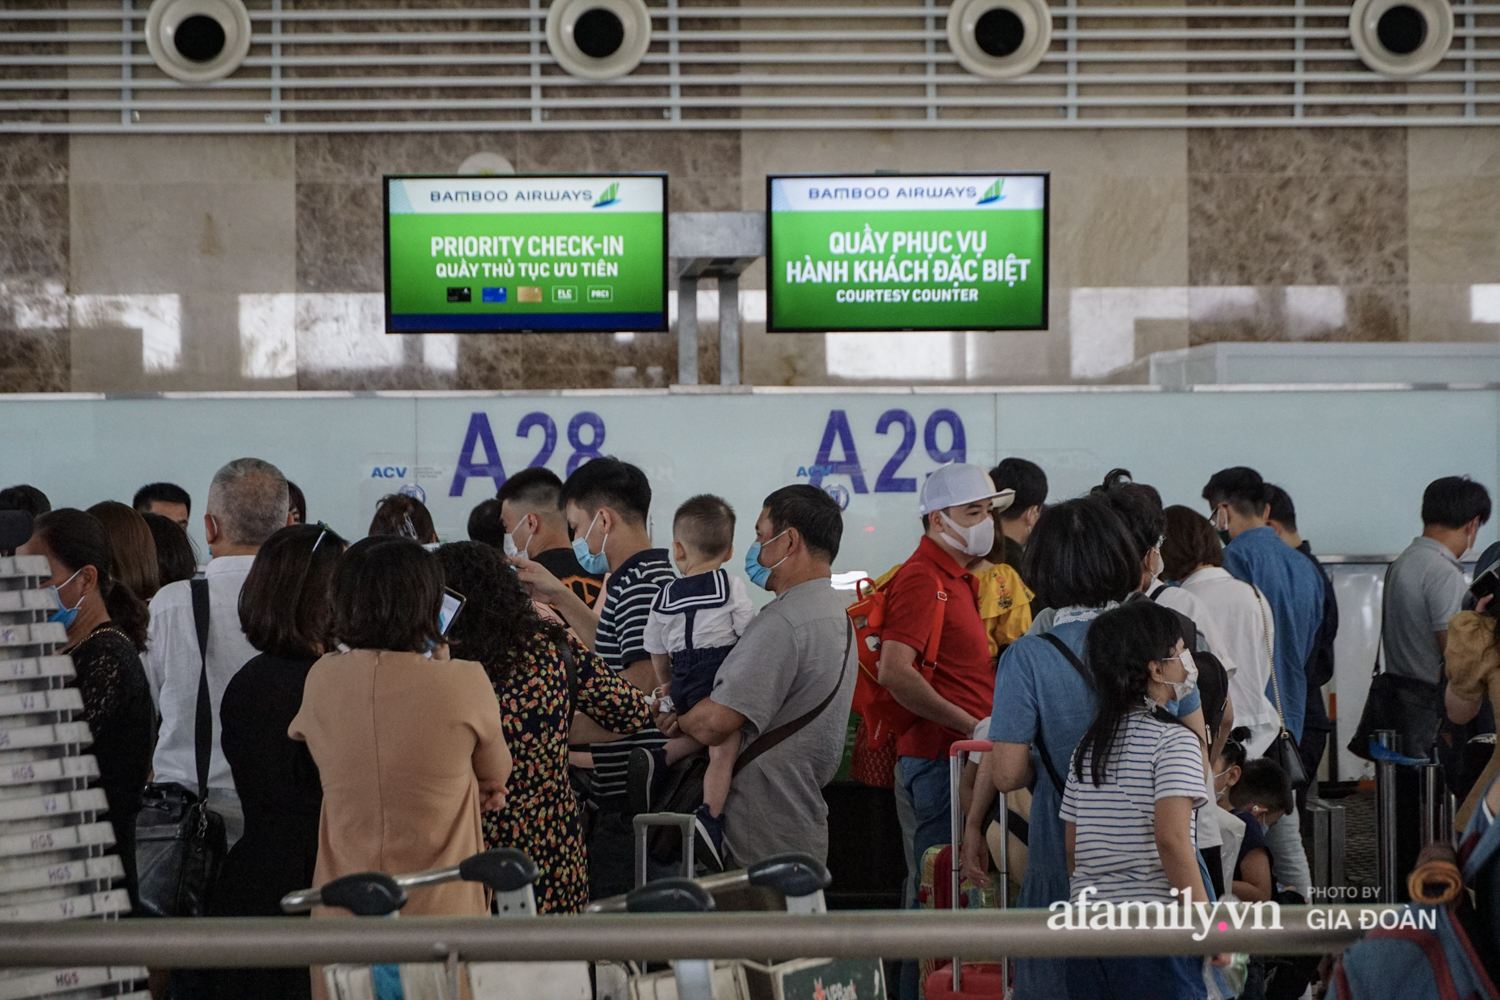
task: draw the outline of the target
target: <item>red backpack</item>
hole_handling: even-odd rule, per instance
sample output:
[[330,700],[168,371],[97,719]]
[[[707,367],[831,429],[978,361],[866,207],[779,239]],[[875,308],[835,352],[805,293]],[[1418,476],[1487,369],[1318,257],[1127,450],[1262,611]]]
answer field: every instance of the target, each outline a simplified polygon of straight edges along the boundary
[[[869,577],[856,583],[856,601],[846,610],[855,630],[859,669],[851,710],[861,717],[851,758],[850,777],[876,787],[893,787],[897,738],[918,721],[919,717],[902,706],[878,680],[878,667],[889,586],[897,578],[893,576],[884,585],[878,586]],[[930,683],[935,668],[948,595],[939,588],[931,630],[920,655],[919,671]]]

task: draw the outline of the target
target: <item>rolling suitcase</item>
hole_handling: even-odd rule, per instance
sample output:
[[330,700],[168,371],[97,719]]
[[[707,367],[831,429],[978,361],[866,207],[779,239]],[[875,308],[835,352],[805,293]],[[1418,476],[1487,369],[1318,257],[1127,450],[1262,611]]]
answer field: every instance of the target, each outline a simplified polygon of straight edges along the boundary
[[[1009,994],[1010,962],[1003,958],[997,962],[965,962],[956,955],[951,961],[941,963],[923,979],[923,992],[927,1000],[947,1000],[954,997],[963,1000],[1004,1000]],[[993,749],[990,741],[956,741],[950,748],[950,844],[933,852],[935,878],[943,866],[939,859],[943,851],[947,852],[947,901],[950,907],[962,907],[966,901],[979,902],[975,894],[965,895],[962,890],[961,866],[953,861],[961,848],[964,819],[960,804],[959,788],[965,753],[983,753]],[[1001,853],[996,860],[999,870],[995,899],[1001,909],[1008,907],[1008,838],[1000,837]]]

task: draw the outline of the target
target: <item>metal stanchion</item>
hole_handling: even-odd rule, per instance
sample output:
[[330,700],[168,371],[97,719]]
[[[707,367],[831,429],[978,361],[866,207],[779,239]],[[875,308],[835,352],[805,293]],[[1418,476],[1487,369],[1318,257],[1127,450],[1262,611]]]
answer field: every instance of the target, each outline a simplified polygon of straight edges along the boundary
[[1421,795],[1420,807],[1421,811],[1421,845],[1424,847],[1444,837],[1443,832],[1446,797],[1442,779],[1441,767],[1438,763],[1429,761],[1419,767]]
[[[1377,852],[1379,887],[1379,898],[1382,903],[1395,904],[1397,897],[1397,848],[1396,763],[1384,759],[1376,761],[1377,825]],[[1396,732],[1391,730],[1379,730],[1374,733],[1374,740],[1390,750],[1399,753],[1399,739]]]

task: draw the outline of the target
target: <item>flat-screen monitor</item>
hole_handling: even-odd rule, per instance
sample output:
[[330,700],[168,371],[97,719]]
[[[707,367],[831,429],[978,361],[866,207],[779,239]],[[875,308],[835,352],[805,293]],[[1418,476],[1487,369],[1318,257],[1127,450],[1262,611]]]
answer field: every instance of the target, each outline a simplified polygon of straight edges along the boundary
[[668,328],[666,284],[666,175],[435,176],[385,176],[386,332],[663,331]]
[[1048,173],[993,173],[976,175],[768,176],[767,328],[769,332],[1046,329],[1048,322]]

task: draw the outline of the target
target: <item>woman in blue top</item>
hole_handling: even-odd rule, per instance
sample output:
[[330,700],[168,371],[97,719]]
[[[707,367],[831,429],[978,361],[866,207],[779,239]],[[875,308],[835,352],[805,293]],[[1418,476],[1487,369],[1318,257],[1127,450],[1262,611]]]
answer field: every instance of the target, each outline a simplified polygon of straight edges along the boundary
[[[999,662],[989,735],[995,750],[984,756],[963,841],[965,874],[981,881],[988,865],[982,828],[996,789],[1005,793],[1034,784],[1029,827],[1027,868],[1017,906],[1043,908],[1070,897],[1061,808],[1064,775],[1075,747],[1094,718],[1095,700],[1081,660],[1090,623],[1103,612],[1125,600],[1142,584],[1141,564],[1136,545],[1121,519],[1100,499],[1089,497],[1065,501],[1043,512],[1028,541],[1023,575],[1042,600],[1058,610],[1052,629],[1044,635],[1026,635],[1007,648]],[[1064,959],[1028,959],[1016,961],[1016,1000],[1051,1000],[1068,997]],[[1200,734],[1203,728],[1200,701],[1196,691],[1170,709]]]

